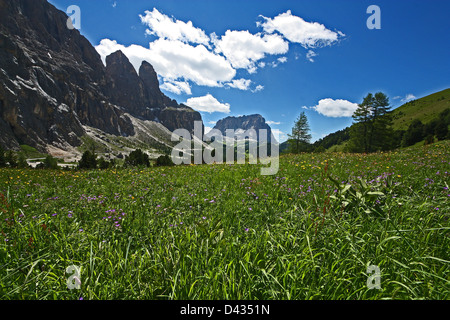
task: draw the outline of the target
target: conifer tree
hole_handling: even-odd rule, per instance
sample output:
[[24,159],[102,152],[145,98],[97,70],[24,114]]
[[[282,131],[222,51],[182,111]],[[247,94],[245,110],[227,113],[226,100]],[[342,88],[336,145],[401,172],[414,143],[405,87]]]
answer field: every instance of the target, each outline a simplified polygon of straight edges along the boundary
[[302,112],[296,121],[292,130],[292,133],[288,135],[289,137],[289,145],[291,149],[291,152],[295,153],[299,153],[301,151],[301,147],[309,144],[311,139],[311,135],[309,133],[310,129],[307,117],[305,113],[306,112]]

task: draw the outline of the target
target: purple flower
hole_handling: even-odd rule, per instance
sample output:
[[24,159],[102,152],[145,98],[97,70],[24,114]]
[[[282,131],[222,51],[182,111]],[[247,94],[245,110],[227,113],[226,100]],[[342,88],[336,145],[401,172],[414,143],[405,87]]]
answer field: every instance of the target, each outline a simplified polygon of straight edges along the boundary
[[245,232],[248,232],[249,230],[249,228],[247,228],[246,227]]

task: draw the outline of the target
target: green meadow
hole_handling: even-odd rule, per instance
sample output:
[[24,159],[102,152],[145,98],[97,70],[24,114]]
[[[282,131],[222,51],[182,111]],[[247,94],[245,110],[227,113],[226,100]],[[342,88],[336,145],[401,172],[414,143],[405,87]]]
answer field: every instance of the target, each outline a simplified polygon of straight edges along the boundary
[[[219,299],[253,300],[362,299],[450,299],[450,249],[449,205],[450,141],[370,155],[339,153],[281,155],[279,173],[273,176],[260,176],[261,165],[211,165],[152,168],[80,171],[13,169],[0,169],[0,299],[59,300],[164,299],[214,300]],[[375,265],[381,272],[376,279],[367,269]],[[79,283],[73,276],[70,265],[79,268]],[[79,288],[68,289],[68,284],[79,284]],[[378,289],[371,286],[372,281],[378,281]]]

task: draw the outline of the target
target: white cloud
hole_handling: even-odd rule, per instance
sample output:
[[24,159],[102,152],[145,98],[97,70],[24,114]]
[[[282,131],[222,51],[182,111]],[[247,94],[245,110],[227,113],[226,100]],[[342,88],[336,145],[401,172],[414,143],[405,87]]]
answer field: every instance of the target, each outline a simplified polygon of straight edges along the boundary
[[167,81],[172,82],[178,79],[183,79],[186,81],[192,81],[196,84],[205,86],[216,87],[222,86],[222,82],[228,82],[232,80],[236,74],[236,72],[225,58],[210,51],[203,45],[193,46],[180,41],[160,39],[150,43],[149,49],[136,45],[131,45],[127,47],[119,44],[115,40],[103,39],[96,48],[105,63],[106,56],[120,49],[129,59],[137,71],[139,70],[141,63],[145,60],[152,64],[156,72]]
[[265,122],[269,125],[279,125],[282,123],[280,122],[271,121],[267,121]]
[[315,61],[314,58],[315,57],[318,55],[312,50],[309,50],[306,56],[306,57],[310,62],[314,62]]
[[265,22],[259,24],[267,33],[271,34],[275,32],[279,32],[289,41],[300,44],[306,48],[312,48],[330,45],[335,42],[341,37],[345,36],[341,31],[335,32],[328,29],[323,25],[317,22],[307,22],[300,17],[292,15],[291,11],[289,9],[287,12],[279,15],[273,19],[262,16]]
[[406,97],[402,99],[401,102],[409,102],[409,101],[417,99],[413,94],[408,94],[405,96]]
[[312,107],[312,109],[325,116],[334,118],[345,117],[351,117],[354,113],[358,107],[358,104],[353,103],[346,100],[340,100],[342,99],[335,100],[327,98],[327,99],[320,100],[317,106]]
[[221,103],[215,98],[210,94],[205,95],[207,96],[191,98],[187,100],[186,105],[192,108],[197,111],[202,112],[206,112],[211,113],[215,112],[226,113],[230,113],[230,104],[226,103]]
[[188,43],[189,42],[209,46],[210,38],[206,35],[204,31],[199,28],[194,27],[192,21],[185,22],[175,19],[161,13],[154,7],[153,11],[145,11],[145,15],[140,15],[141,21],[150,28],[145,31],[149,35],[154,35],[161,39],[176,40]]
[[227,86],[241,90],[248,90],[252,82],[251,80],[245,79],[237,79],[239,80],[234,80],[231,82],[226,84]]
[[286,58],[288,57],[281,57],[279,58],[275,61],[271,63],[272,67],[274,68],[278,67],[279,63],[280,64],[286,63],[288,59]]
[[172,82],[166,82],[162,85],[159,87],[163,90],[165,90],[176,94],[179,95],[183,93],[190,95],[192,94],[190,85],[188,82],[174,81]]
[[112,4],[113,9],[114,8],[118,7],[117,6],[117,1],[113,1],[115,2]]
[[[279,15],[273,19],[264,17],[264,21],[257,24],[262,28],[262,32],[254,34],[247,31],[236,31],[228,30],[221,37],[213,33],[208,36],[204,30],[193,25],[192,21],[184,22],[164,14],[153,7],[152,11],[147,10],[140,18],[143,25],[147,26],[146,35],[153,35],[156,39],[149,43],[148,47],[137,45],[124,46],[113,40],[103,39],[96,48],[105,64],[106,56],[120,49],[128,58],[138,72],[143,60],[148,61],[154,68],[163,84],[161,89],[178,94],[184,93],[191,95],[191,84],[212,87],[227,87],[258,92],[265,88],[261,84],[252,89],[252,81],[247,79],[235,79],[238,69],[244,69],[251,74],[256,73],[258,69],[268,66],[277,67],[280,63],[287,63],[287,56],[276,57],[274,62],[263,61],[270,55],[277,56],[286,54],[289,50],[289,41],[302,44],[306,48],[313,48],[332,44],[345,35],[339,31],[335,32],[316,22],[305,22],[302,18],[292,15],[291,10]],[[315,52],[310,50],[306,56],[308,60],[314,61]],[[297,53],[294,58],[299,58]]]
[[253,90],[251,91],[254,93],[256,93],[261,91],[264,90],[265,87],[261,85],[259,85]]
[[232,65],[235,69],[247,69],[251,74],[257,71],[256,63],[268,54],[272,55],[285,54],[289,49],[289,44],[280,35],[258,34],[252,34],[248,31],[233,31],[227,30],[224,36],[214,41],[216,46],[215,51],[218,53],[222,53]]

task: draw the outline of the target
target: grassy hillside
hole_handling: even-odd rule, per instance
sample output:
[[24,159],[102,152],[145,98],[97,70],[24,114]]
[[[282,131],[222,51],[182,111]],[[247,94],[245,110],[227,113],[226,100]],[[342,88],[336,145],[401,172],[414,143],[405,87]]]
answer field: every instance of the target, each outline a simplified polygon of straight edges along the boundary
[[420,120],[421,122],[425,124],[435,119],[438,114],[450,107],[450,89],[447,89],[440,92],[438,92],[420,99],[411,101],[392,111],[393,127],[396,130],[406,130],[411,122],[416,119]]
[[[390,112],[393,120],[393,130],[407,130],[410,124],[417,119],[426,124],[436,119],[440,113],[449,108],[450,108],[450,88],[416,100],[411,101]],[[345,128],[345,130],[331,134],[315,143],[314,146],[323,145],[327,152],[341,152],[345,150],[349,137]]]

